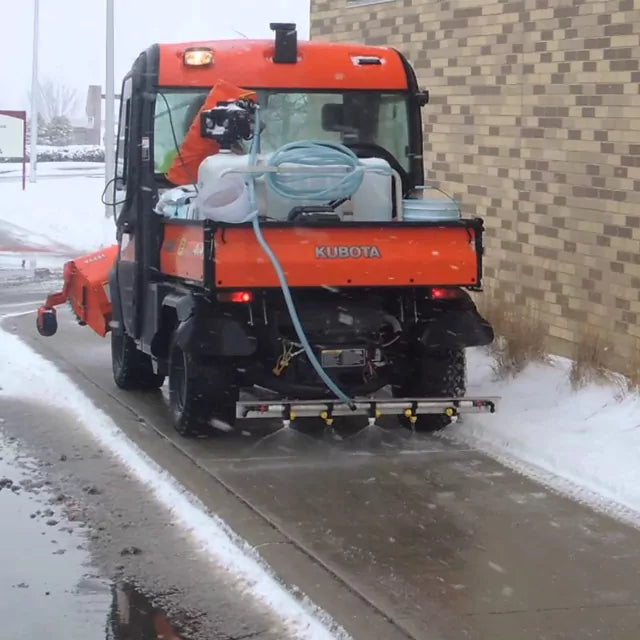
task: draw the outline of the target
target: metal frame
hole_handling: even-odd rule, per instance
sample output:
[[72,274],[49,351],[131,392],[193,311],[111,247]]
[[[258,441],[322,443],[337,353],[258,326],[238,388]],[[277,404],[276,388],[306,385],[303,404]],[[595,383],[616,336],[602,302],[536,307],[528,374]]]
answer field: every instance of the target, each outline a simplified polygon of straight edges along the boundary
[[465,397],[463,398],[402,398],[356,399],[352,407],[338,400],[280,401],[242,401],[236,403],[236,419],[253,418],[280,418],[286,422],[305,417],[319,417],[330,423],[335,416],[356,415],[364,415],[374,422],[378,418],[384,415],[403,415],[411,420],[420,414],[443,415],[454,418],[462,414],[496,413],[499,397],[487,397],[479,398]]

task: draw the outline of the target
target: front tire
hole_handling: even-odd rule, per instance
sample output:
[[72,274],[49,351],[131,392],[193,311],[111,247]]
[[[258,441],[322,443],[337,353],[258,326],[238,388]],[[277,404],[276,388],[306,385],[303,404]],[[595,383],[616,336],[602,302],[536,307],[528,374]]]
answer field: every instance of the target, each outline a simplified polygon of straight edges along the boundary
[[234,371],[224,365],[199,363],[193,355],[184,351],[176,342],[172,345],[169,369],[169,397],[174,427],[178,433],[184,437],[211,436],[215,430],[210,423],[214,419],[219,419],[232,427],[235,420],[235,404],[239,397],[239,390],[235,383]]
[[[465,396],[466,390],[466,355],[464,350],[443,350],[434,352],[426,351],[409,361],[408,374],[401,384],[392,388],[394,397],[427,397],[436,398],[453,397],[457,398]],[[417,422],[412,426],[409,419],[403,416],[400,419],[403,426],[422,432],[434,432],[442,430],[451,423],[451,418],[445,415],[435,414],[422,414],[417,416]]]
[[151,357],[139,350],[133,340],[127,334],[111,332],[111,348],[113,377],[116,385],[122,390],[152,390],[159,389],[164,384],[165,376],[154,372]]

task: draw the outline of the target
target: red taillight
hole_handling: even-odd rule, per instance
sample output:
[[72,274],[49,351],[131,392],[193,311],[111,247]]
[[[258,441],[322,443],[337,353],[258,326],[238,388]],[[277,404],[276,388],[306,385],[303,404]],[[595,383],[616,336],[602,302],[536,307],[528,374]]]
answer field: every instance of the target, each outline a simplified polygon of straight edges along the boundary
[[440,300],[443,299],[454,299],[460,297],[460,290],[457,288],[440,288],[436,287],[431,289],[431,298]]
[[251,302],[253,297],[250,292],[244,292],[234,292],[231,297],[232,302],[247,303]]
[[233,291],[235,292],[220,293],[217,297],[219,301],[225,302],[242,303],[246,304],[251,302],[253,299],[253,293],[246,291]]

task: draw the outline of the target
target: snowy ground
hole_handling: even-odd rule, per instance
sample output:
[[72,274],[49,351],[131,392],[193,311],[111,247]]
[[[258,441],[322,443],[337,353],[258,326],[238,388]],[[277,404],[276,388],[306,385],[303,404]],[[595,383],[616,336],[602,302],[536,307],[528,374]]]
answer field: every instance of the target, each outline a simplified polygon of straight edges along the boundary
[[582,501],[618,517],[640,525],[640,395],[624,390],[622,385],[591,384],[577,391],[573,390],[569,382],[570,361],[562,358],[552,358],[549,364],[531,364],[515,379],[496,382],[488,355],[480,348],[469,353],[469,395],[493,394],[502,398],[497,415],[469,418],[447,431],[447,437],[452,437],[478,447],[512,467]]
[[[36,173],[38,177],[64,177],[76,175],[89,175],[93,177],[104,177],[104,164],[95,162],[81,162],[38,162]],[[0,180],[7,178],[21,178],[22,174],[22,163],[0,163]],[[27,162],[26,167],[26,174],[28,179],[30,173],[30,166]]]
[[[115,242],[114,219],[105,217],[105,208],[101,203],[101,195],[104,188],[104,181],[95,177],[75,176],[64,180],[41,176],[35,184],[28,183],[24,192],[19,181],[0,181],[0,225],[8,229],[10,224],[17,228],[12,231],[12,235],[18,234],[22,244],[34,244],[44,248],[48,245],[56,252],[60,252],[59,244],[79,254],[92,251]],[[64,170],[60,166],[55,170]]]

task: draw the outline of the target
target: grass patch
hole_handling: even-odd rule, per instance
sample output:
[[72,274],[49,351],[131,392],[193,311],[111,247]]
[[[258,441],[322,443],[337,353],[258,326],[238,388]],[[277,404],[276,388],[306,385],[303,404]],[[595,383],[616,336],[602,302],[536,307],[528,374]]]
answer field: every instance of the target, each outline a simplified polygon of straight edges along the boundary
[[628,368],[626,378],[627,378],[628,388],[631,390],[640,391],[640,339],[635,339],[630,355]]
[[569,376],[571,384],[574,390],[580,389],[590,382],[599,382],[610,381],[607,365],[609,357],[609,348],[598,331],[590,327],[586,327],[581,334],[574,348],[572,364]]
[[546,362],[548,358],[545,348],[547,330],[539,315],[537,308],[532,304],[518,306],[499,297],[488,291],[479,303],[479,307],[483,315],[491,324],[494,330],[496,338],[489,347],[489,351],[494,361],[493,368],[495,375],[501,379],[518,375],[530,362]]

